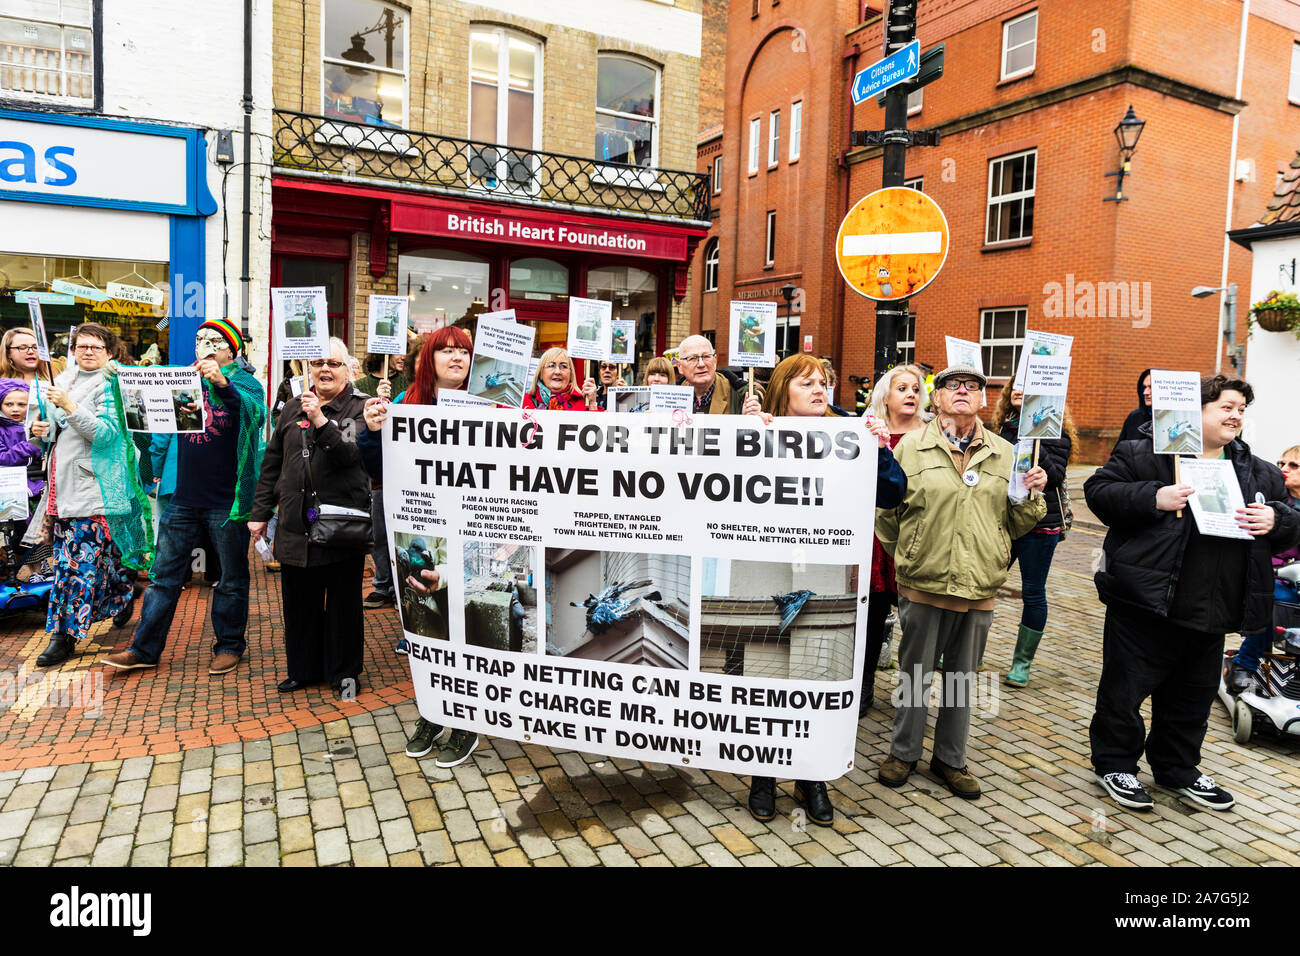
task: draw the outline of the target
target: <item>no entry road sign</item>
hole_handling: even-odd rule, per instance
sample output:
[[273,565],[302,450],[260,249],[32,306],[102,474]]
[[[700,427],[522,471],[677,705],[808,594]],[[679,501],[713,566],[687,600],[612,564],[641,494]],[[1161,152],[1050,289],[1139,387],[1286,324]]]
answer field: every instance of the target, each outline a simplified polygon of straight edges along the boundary
[[904,187],[887,187],[868,194],[851,208],[841,224],[836,239],[836,256],[840,271],[846,282],[859,294],[877,301],[890,301],[916,295],[937,276],[946,258],[949,245],[949,231],[944,213],[930,197],[916,190]]

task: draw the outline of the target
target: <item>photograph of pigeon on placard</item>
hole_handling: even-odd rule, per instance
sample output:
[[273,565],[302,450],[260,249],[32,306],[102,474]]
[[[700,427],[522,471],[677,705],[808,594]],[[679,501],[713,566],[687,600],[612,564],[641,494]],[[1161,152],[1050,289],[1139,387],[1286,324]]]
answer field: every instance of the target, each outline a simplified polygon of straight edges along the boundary
[[571,358],[606,360],[611,348],[612,328],[612,303],[608,301],[576,297],[569,298],[567,350]]
[[748,301],[731,301],[730,308],[729,353],[731,364],[746,367],[773,367],[777,364],[776,347],[776,324],[777,308],[775,302]]
[[630,364],[634,361],[633,344],[636,322],[632,320],[613,320],[611,324],[611,350],[606,360],[621,364]]
[[536,330],[532,325],[514,322],[513,313],[507,318],[479,318],[474,351],[467,386],[468,392],[499,404],[517,408],[521,406]]
[[1031,355],[1027,365],[1019,423],[1018,438],[1023,439],[1059,438],[1062,432],[1071,359],[1067,356]]
[[273,334],[279,359],[308,359],[328,357],[329,350],[328,341],[329,335],[326,291],[324,287],[273,287],[271,291],[272,300]]
[[1250,533],[1237,524],[1236,511],[1245,507],[1241,486],[1231,461],[1226,459],[1203,460],[1198,458],[1188,458],[1180,461],[1180,481],[1195,488],[1195,493],[1187,499],[1200,534],[1250,540]]
[[536,653],[538,614],[533,548],[527,545],[498,541],[466,540],[463,545],[464,590],[463,601],[466,643],[473,646],[513,652]]
[[544,651],[550,656],[686,670],[689,658],[690,612],[690,556],[681,555],[546,548]]
[[1152,431],[1153,451],[1157,454],[1199,454],[1202,450],[1200,375],[1196,372],[1152,369],[1150,374],[1151,380]]
[[398,605],[403,629],[422,637],[449,641],[448,614],[448,564],[447,539],[428,535],[394,532],[392,551],[399,597]]
[[367,351],[376,354],[406,354],[408,348],[407,335],[409,300],[406,296],[372,295],[368,299],[369,306]]
[[851,679],[853,672],[859,581],[859,566],[807,564],[801,561],[775,562],[706,557],[701,564],[700,669],[705,672],[749,677],[836,681]]

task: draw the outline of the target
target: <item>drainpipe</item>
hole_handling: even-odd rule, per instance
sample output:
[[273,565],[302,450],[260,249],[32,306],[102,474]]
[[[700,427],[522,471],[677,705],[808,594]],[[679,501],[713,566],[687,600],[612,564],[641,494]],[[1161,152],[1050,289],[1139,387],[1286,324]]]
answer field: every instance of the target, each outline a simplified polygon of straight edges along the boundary
[[[836,225],[843,220],[849,209],[851,184],[851,170],[847,162],[847,154],[851,146],[854,110],[851,82],[845,82],[846,104],[843,143],[837,162],[837,167],[843,179],[843,187],[839,191],[839,213],[836,219]],[[835,290],[832,314],[831,349],[832,363],[843,379],[847,383],[847,376],[842,367],[844,353],[842,341],[846,309],[846,285],[836,267],[831,275]],[[855,43],[844,51],[843,60],[849,63],[848,78],[856,75],[860,49],[859,44]],[[849,382],[851,396],[856,393],[856,388]]]
[[[1226,210],[1221,269],[1219,286],[1226,291],[1220,292],[1219,315],[1222,322],[1225,312],[1228,283],[1230,242],[1227,232],[1233,228],[1233,205],[1235,188],[1239,125],[1239,114],[1233,114],[1232,125]],[[1243,0],[1239,39],[1238,62],[1234,98],[1240,101],[1242,94],[1250,0]],[[1236,311],[1234,307],[1229,318],[1233,322],[1227,329],[1220,329],[1216,323],[1215,336],[1215,374],[1221,372],[1225,340],[1230,349],[1235,346],[1236,329],[1235,324]]]
[[242,213],[241,272],[241,333],[246,342],[249,338],[250,288],[250,265],[252,162],[251,148],[252,138],[251,124],[253,108],[252,69],[252,32],[253,0],[244,0],[244,85],[242,102],[244,115],[243,122],[243,155],[244,167]]

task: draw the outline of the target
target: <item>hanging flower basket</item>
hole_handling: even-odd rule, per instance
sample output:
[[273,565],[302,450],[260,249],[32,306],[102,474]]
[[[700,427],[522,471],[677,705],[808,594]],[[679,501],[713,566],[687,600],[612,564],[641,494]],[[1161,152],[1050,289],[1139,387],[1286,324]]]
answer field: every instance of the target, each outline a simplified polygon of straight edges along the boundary
[[1296,314],[1282,309],[1273,308],[1258,311],[1253,314],[1257,325],[1266,331],[1273,332],[1287,332],[1295,325]]
[[1254,324],[1266,331],[1275,332],[1284,332],[1295,330],[1300,336],[1300,301],[1295,293],[1285,293],[1274,289],[1262,300],[1253,304],[1251,308],[1251,316]]

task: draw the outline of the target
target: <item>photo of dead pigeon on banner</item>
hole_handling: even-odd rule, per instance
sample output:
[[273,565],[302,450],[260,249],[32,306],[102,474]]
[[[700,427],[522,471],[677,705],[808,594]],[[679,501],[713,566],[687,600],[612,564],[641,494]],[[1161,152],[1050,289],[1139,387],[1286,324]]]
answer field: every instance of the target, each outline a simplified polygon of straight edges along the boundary
[[126,424],[129,431],[154,434],[203,432],[204,428],[204,407],[202,393],[202,380],[197,368],[189,366],[121,366],[117,372],[123,398]]
[[489,319],[487,314],[479,316],[474,344],[474,351],[466,391],[495,403],[517,408],[521,406],[528,380],[527,375],[532,354],[536,330],[532,325],[515,322],[513,312],[507,317]]

